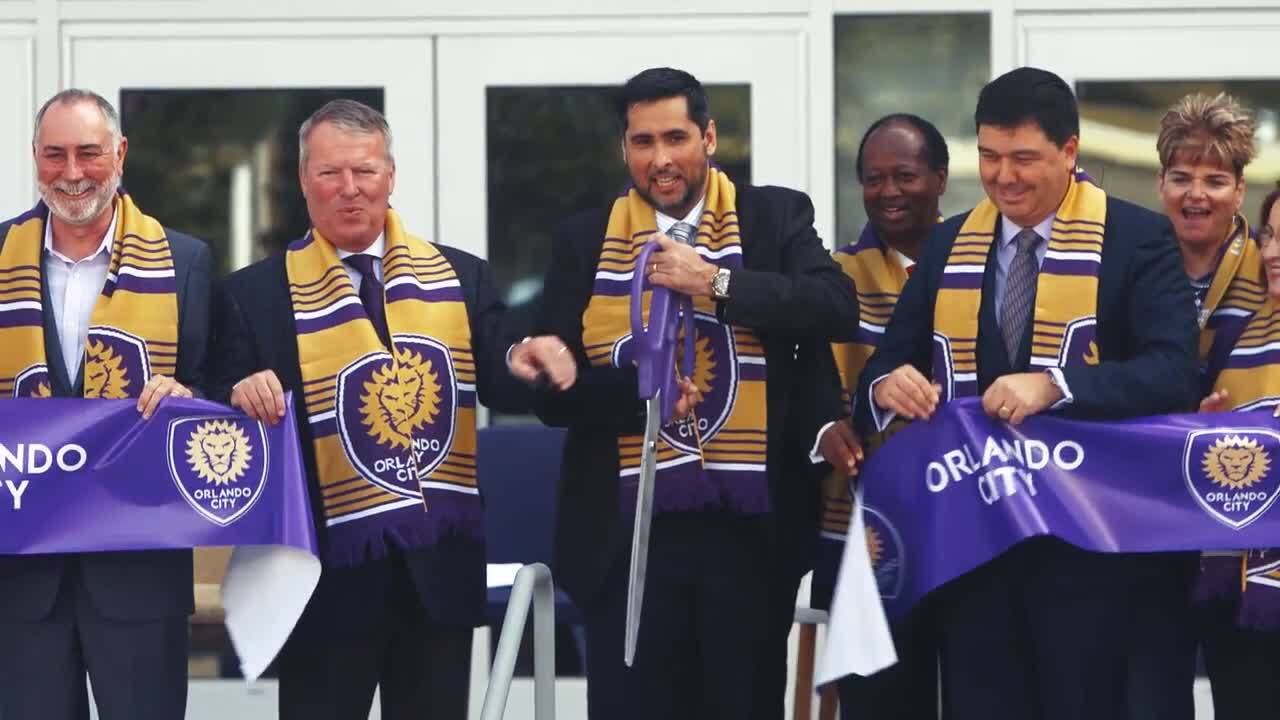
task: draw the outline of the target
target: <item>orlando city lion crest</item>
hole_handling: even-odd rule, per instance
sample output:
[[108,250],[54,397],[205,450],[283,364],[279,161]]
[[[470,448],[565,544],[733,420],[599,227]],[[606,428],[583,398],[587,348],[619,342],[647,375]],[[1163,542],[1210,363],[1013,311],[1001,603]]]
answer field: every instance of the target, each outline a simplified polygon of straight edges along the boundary
[[168,460],[171,476],[183,497],[201,515],[219,525],[226,526],[236,521],[251,509],[261,495],[265,483],[269,459],[265,431],[261,424],[244,417],[195,417],[176,419],[170,423],[167,444]]
[[866,543],[880,596],[888,600],[896,599],[901,592],[905,578],[904,568],[905,558],[905,549],[898,531],[885,515],[873,508],[863,505],[862,509]]
[[347,366],[338,376],[336,401],[339,434],[349,461],[365,478],[391,492],[413,498],[421,498],[420,481],[429,475],[446,457],[452,444],[458,403],[456,374],[449,349],[431,337],[413,335],[395,335],[395,354],[384,351],[367,354]]
[[[694,354],[692,379],[704,396],[693,416],[669,424],[661,430],[661,437],[674,448],[692,454],[699,452],[699,441],[706,443],[722,429],[731,414],[738,392],[739,366],[732,328],[718,322],[714,316],[696,312]],[[615,343],[612,353],[612,362],[615,367],[629,367],[633,363],[635,346],[632,336],[628,333]],[[683,363],[684,342],[677,341],[677,368]]]
[[86,342],[83,374],[84,398],[123,399],[138,396],[151,375],[149,360],[145,342],[136,336],[108,327],[95,327],[90,329]]
[[13,392],[13,398],[44,398],[52,395],[47,364],[36,364],[25,369],[15,377]]
[[1208,514],[1227,526],[1237,530],[1246,527],[1267,512],[1274,503],[1280,488],[1280,474],[1276,471],[1275,462],[1280,450],[1280,434],[1266,429],[1232,429],[1190,432],[1188,436],[1184,453],[1183,469],[1188,488],[1198,503]]

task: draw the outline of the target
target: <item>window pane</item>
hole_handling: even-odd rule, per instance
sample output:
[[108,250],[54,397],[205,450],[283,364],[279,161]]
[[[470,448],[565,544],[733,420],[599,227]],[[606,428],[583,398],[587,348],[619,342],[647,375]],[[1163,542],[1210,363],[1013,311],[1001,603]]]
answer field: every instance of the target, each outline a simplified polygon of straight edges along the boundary
[[[524,304],[538,293],[549,255],[551,231],[558,222],[579,210],[608,205],[629,180],[621,155],[620,134],[612,103],[613,87],[490,87],[487,91],[487,154],[488,256],[500,293],[512,305]],[[737,183],[750,183],[750,89],[749,85],[707,86],[712,115],[718,128],[717,162]]]
[[984,196],[977,174],[976,136],[972,118],[978,93],[990,77],[990,24],[988,14],[851,15],[835,17],[835,68],[837,245],[854,242],[866,221],[855,163],[859,143],[867,127],[878,118],[897,111],[915,114],[935,124],[947,140],[951,161],[947,190],[940,204],[945,215],[961,212],[974,206]]
[[385,93],[379,88],[331,88],[323,89],[123,89],[120,97],[122,131],[131,138],[123,182],[142,209],[165,225],[207,241],[212,249],[217,273],[229,272],[282,249],[309,228],[307,210],[299,188],[297,131],[302,122],[325,102],[342,97],[354,99],[382,111]]
[[1163,213],[1156,188],[1159,165],[1156,143],[1161,118],[1169,107],[1186,94],[1200,92],[1212,95],[1226,91],[1253,113],[1258,124],[1255,140],[1260,155],[1245,169],[1246,178],[1251,184],[1244,198],[1243,212],[1251,225],[1257,224],[1261,201],[1280,176],[1280,81],[1203,80],[1199,81],[1082,81],[1076,84],[1081,113],[1081,166],[1114,195]]

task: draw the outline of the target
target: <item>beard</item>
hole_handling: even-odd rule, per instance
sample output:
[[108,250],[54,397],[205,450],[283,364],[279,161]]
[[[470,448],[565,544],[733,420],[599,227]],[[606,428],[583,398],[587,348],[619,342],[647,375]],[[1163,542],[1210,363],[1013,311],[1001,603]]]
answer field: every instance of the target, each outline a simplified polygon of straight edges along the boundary
[[[121,178],[119,173],[115,173],[105,182],[97,185],[87,177],[75,183],[58,180],[48,184],[37,181],[39,194],[54,215],[59,219],[71,225],[85,225],[99,217],[112,203],[120,184]],[[61,195],[59,191],[74,194],[89,191],[87,197],[71,200]]]
[[684,177],[686,188],[685,192],[676,201],[668,203],[661,203],[647,190],[648,186],[642,187],[636,185],[635,187],[639,195],[654,208],[666,215],[680,219],[693,207],[702,196],[706,189],[707,173],[705,169],[695,175]]

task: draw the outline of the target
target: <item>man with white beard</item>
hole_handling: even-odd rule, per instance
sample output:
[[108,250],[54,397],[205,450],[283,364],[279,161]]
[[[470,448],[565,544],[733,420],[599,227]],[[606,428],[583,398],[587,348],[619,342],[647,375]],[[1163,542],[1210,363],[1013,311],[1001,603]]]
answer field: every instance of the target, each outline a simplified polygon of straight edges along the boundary
[[[40,202],[30,211],[0,224],[0,324],[5,340],[0,356],[0,398],[63,397],[134,399],[145,421],[165,396],[191,397],[202,384],[207,341],[211,258],[205,243],[169,230],[141,212],[120,186],[128,144],[112,104],[93,92],[71,89],[51,97],[36,115],[33,151]],[[190,550],[0,556],[0,719],[88,720],[87,674],[101,719],[178,720],[184,716],[187,690],[188,615],[193,611],[192,559]]]

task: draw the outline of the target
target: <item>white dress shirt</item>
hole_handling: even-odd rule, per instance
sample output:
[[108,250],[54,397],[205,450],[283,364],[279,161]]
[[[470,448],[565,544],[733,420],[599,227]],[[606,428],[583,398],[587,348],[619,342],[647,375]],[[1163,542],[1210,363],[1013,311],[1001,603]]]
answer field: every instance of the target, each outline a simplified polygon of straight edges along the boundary
[[702,199],[696,204],[684,218],[678,219],[665,214],[660,211],[655,210],[655,216],[657,228],[660,232],[665,234],[678,222],[684,222],[692,226],[696,229],[699,226],[701,217],[705,206],[705,194]]
[[58,335],[58,339],[69,381],[74,382],[80,368],[93,311],[105,285],[109,269],[116,224],[116,214],[112,219],[96,251],[79,261],[74,261],[54,249],[51,221],[45,223],[43,269]]
[[898,250],[893,248],[888,249],[889,254],[904,270],[909,271],[915,266],[916,262]]

